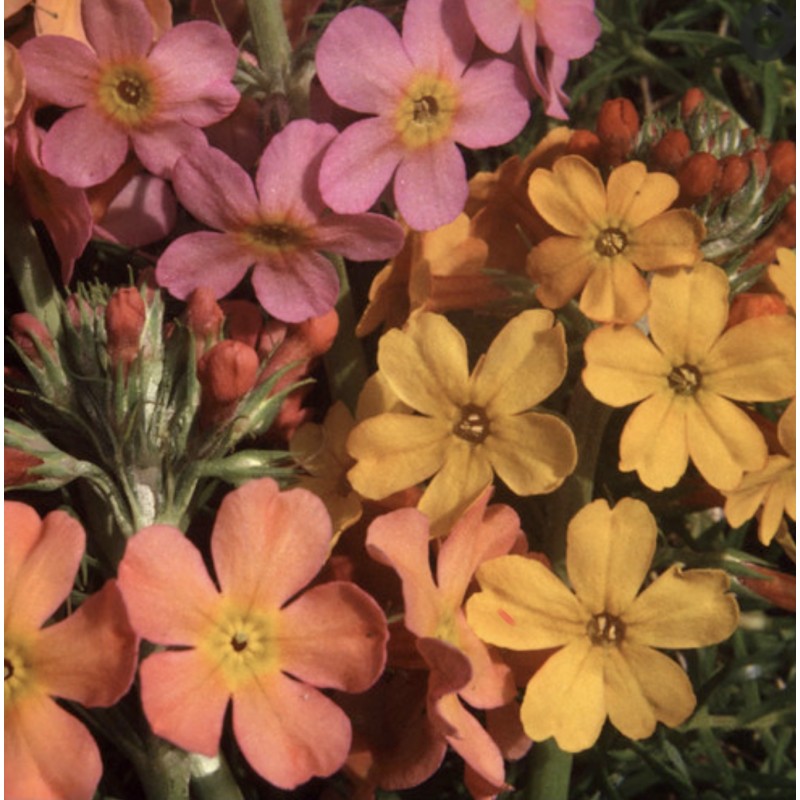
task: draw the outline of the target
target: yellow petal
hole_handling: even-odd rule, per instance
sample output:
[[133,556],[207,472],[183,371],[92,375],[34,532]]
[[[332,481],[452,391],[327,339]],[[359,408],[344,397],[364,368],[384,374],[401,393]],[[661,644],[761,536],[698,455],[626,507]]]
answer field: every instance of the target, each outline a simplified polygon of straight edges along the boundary
[[348,473],[348,480],[362,496],[374,499],[380,499],[400,490],[413,486],[435,473],[443,464],[450,431],[448,424],[440,420],[402,414],[383,414],[363,421],[354,428],[348,439],[348,451],[358,462]]
[[543,741],[552,736],[563,751],[576,752],[590,748],[598,738],[607,715],[605,697],[604,674],[605,656],[603,647],[593,647],[587,638],[571,643],[550,657],[528,683],[521,709],[521,719],[526,733],[533,741]]
[[794,469],[794,462],[783,455],[771,455],[763,469],[747,473],[740,483],[733,489],[725,492],[726,500],[724,508],[725,515],[731,527],[739,527],[748,520],[754,517],[758,509],[764,502],[771,488],[781,477],[786,472]]
[[781,446],[790,457],[795,461],[796,455],[796,398],[793,398],[782,415],[778,423],[777,430],[778,439]]
[[590,333],[584,344],[586,366],[583,373],[583,382],[592,395],[601,402],[614,407],[621,407],[644,399],[667,388],[667,377],[671,370],[671,365],[645,334],[634,326],[617,327],[605,326]]
[[779,530],[783,522],[784,513],[795,520],[796,476],[794,465],[782,472],[779,478],[770,485],[764,500],[762,513],[759,521],[758,536],[761,543],[768,546]]
[[730,580],[725,571],[713,569],[693,569],[684,571],[679,564],[674,564],[640,594],[622,617],[625,643],[661,648],[696,648],[718,643],[728,638],[738,626],[739,612],[734,595],[729,592]]
[[654,395],[639,405],[627,420],[620,439],[620,471],[637,471],[641,482],[657,492],[675,485],[687,469],[689,454],[686,429],[687,399],[667,390]]
[[632,229],[660,214],[670,207],[679,194],[679,184],[673,177],[664,173],[648,173],[644,163],[632,161],[615,168],[610,174],[607,184],[607,200],[609,221],[613,225],[620,226],[623,222],[626,227]]
[[467,622],[480,638],[488,643],[514,650],[535,650],[561,646],[576,639],[587,639],[586,627],[591,617],[575,596],[554,573],[538,561],[518,555],[509,555],[490,560],[479,567],[476,574],[481,591],[471,596],[466,605]]
[[648,317],[652,338],[673,366],[696,365],[705,357],[722,332],[727,319],[729,283],[724,271],[710,263],[702,262],[689,271],[682,270],[666,273],[658,273],[653,276],[650,290],[651,301]]
[[592,240],[557,236],[551,236],[535,246],[528,255],[527,268],[533,280],[539,284],[536,290],[537,299],[548,308],[560,308],[580,293],[596,263],[597,257]]
[[610,652],[607,665],[606,699],[610,721],[623,735],[635,740],[649,737],[655,731],[656,721],[672,727],[682,724],[691,714],[696,704],[696,699],[689,679],[679,665],[665,655],[646,647],[625,644]]
[[794,251],[786,248],[777,248],[776,253],[778,264],[770,265],[767,269],[768,278],[783,296],[792,310],[796,311],[796,255]]
[[466,343],[458,331],[443,315],[423,313],[410,320],[405,331],[390,330],[380,339],[377,358],[379,368],[393,392],[406,404],[425,414],[451,419],[457,415],[457,407],[465,405],[468,376],[468,365]]
[[795,393],[796,325],[794,318],[785,315],[781,316],[763,316],[749,319],[727,330],[711,349],[701,366],[703,385],[710,391],[737,400],[752,402],[772,402],[790,397]]
[[607,613],[619,617],[634,600],[649,570],[655,550],[657,531],[655,519],[643,502],[629,498],[622,498],[612,510],[605,500],[597,500],[582,508],[570,521],[567,532],[567,570],[572,586],[581,602],[593,614]]
[[727,400],[701,388],[686,406],[686,431],[690,457],[702,475],[712,486],[723,491],[735,488],[740,482],[745,471],[761,469],[767,461],[767,447],[762,433],[746,413]]
[[639,272],[626,257],[619,256],[612,259],[600,258],[589,276],[580,298],[579,307],[586,316],[593,321],[623,324],[635,322],[644,315],[650,300],[647,284]]
[[486,456],[497,474],[516,495],[526,495],[547,493],[555,490],[574,469],[577,462],[577,450],[573,433],[567,424],[554,415],[531,412],[514,416],[504,416],[492,421],[490,434],[484,443]]
[[554,315],[548,311],[538,309],[523,312],[510,320],[497,335],[475,369],[470,380],[470,402],[484,408],[490,419],[500,414],[515,414],[531,408],[548,397],[562,382],[567,370],[567,351],[563,326],[555,321]]
[[642,224],[628,235],[628,244],[625,250],[625,255],[642,270],[655,270],[673,267],[690,267],[699,261],[702,256],[700,245],[705,232],[702,222],[693,212],[685,209],[674,209],[660,215]]
[[356,419],[360,421],[379,414],[388,412],[403,413],[411,412],[411,408],[400,400],[390,387],[384,375],[380,372],[376,372],[367,379],[362,388],[357,402]]
[[581,156],[565,156],[556,161],[552,170],[536,169],[529,180],[529,196],[535,208],[548,223],[562,233],[579,237],[590,236],[601,227],[606,215],[606,195],[602,177],[597,169]]

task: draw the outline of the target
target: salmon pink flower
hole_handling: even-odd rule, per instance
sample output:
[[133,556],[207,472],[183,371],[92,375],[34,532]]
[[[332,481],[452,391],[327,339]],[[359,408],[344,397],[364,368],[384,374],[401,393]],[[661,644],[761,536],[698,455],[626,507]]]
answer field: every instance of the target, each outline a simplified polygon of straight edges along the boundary
[[315,776],[328,776],[340,768],[348,755],[352,726],[343,711],[315,687],[361,692],[373,684],[385,666],[386,621],[375,601],[353,583],[338,581],[321,584],[299,595],[327,561],[332,534],[331,521],[321,501],[303,488],[281,492],[270,478],[246,483],[222,500],[211,537],[211,553],[220,589],[209,576],[200,551],[175,528],[156,524],[131,537],[119,569],[119,582],[135,629],[151,642],[179,648],[150,655],[140,667],[142,705],[154,733],[187,750],[213,757],[218,751],[224,715],[230,699],[233,703],[233,731],[244,755],[257,772],[277,787],[292,788]]
[[179,200],[198,220],[217,230],[192,233],[173,241],[158,262],[156,276],[159,283],[182,300],[201,285],[211,288],[219,298],[231,292],[254,264],[252,283],[259,302],[271,315],[288,322],[298,322],[330,311],[338,296],[338,280],[333,265],[319,251],[330,251],[358,261],[389,258],[402,247],[403,231],[395,222],[377,214],[340,215],[327,213],[317,187],[320,160],[337,131],[330,125],[297,119],[272,139],[261,157],[254,183],[243,169],[221,151],[211,149],[182,158],[175,168],[174,184]]
[[237,50],[225,30],[208,22],[192,21],[169,30],[153,45],[153,21],[143,0],[84,0],[83,21],[90,46],[64,36],[41,36],[26,42],[20,50],[30,93],[43,102],[71,109],[52,126],[44,138],[42,156],[45,168],[71,186],[88,187],[108,179],[123,163],[131,145],[146,169],[161,177],[168,177],[180,153],[207,145],[200,128],[211,125],[234,111],[240,95],[231,82],[237,61]]
[[4,619],[5,797],[44,800],[91,800],[102,773],[101,753],[87,729],[53,700],[54,696],[92,707],[109,707],[129,690],[137,664],[138,640],[129,624],[121,596],[114,581],[110,581],[69,616],[54,624],[43,626],[68,596],[85,549],[85,534],[80,524],[63,511],[53,511],[42,520],[32,508],[22,503],[8,501],[4,503],[5,609]]
[[566,76],[569,60],[582,57],[591,51],[601,31],[601,26],[594,13],[594,0],[465,0],[469,16],[481,40],[495,52],[506,53],[520,39],[525,67],[535,90],[542,99],[548,115],[566,120],[567,115],[562,104],[568,100],[560,88]]
[[397,208],[413,229],[432,229],[452,221],[464,208],[468,192],[464,161],[455,143],[476,149],[504,144],[520,133],[531,112],[522,87],[523,76],[510,63],[486,59],[467,68],[475,43],[475,33],[461,0],[409,0],[404,13],[402,38],[382,14],[367,8],[351,8],[337,15],[320,39],[316,59],[319,78],[328,94],[339,105],[371,116],[348,127],[332,145],[323,162],[319,183],[324,199],[337,213],[363,212],[373,204],[394,175],[394,194]]

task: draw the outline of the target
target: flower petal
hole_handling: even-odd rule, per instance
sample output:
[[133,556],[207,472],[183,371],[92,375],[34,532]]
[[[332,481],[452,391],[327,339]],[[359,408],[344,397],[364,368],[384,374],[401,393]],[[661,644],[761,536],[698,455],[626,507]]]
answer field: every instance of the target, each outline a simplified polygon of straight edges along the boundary
[[402,24],[402,43],[416,70],[425,71],[453,79],[461,75],[471,57],[475,42],[475,31],[465,11],[462,0],[410,0],[405,9]]
[[234,695],[233,702],[233,729],[238,743],[247,761],[266,780],[283,789],[292,789],[315,776],[327,777],[339,769],[347,757],[351,740],[351,727],[349,719],[339,707],[313,687],[295,681],[279,673],[248,683]]
[[245,608],[270,610],[278,608],[310,583],[322,567],[328,555],[332,534],[330,518],[321,500],[306,490],[298,488],[280,491],[278,486],[270,477],[247,482],[224,497],[218,511],[211,539],[211,550],[215,568],[222,592]]
[[118,581],[133,628],[141,636],[156,644],[194,645],[207,629],[215,613],[219,600],[219,594],[208,573],[199,550],[176,528],[164,525],[154,525],[140,531],[128,540],[125,553],[118,570]]
[[135,153],[144,166],[155,175],[165,179],[171,179],[178,160],[185,155],[200,152],[204,153],[210,149],[204,133],[194,126],[182,121],[178,120],[157,125],[144,129],[135,129],[129,132]]
[[565,59],[576,59],[588,54],[592,49],[601,32],[601,25],[594,12],[594,2],[567,2],[543,2],[537,6],[535,19],[542,32],[542,45]]
[[558,236],[550,236],[535,246],[528,255],[527,268],[533,280],[539,284],[536,288],[536,298],[548,308],[560,308],[577,295],[585,285],[597,263],[597,256],[592,241],[586,239]]
[[129,0],[103,0],[93,5],[91,12],[82,15],[87,38],[101,59],[107,62],[124,62],[132,56],[144,56],[150,48],[153,38],[153,22],[145,4]]
[[725,571],[714,569],[693,569],[684,571],[679,564],[674,564],[643,591],[624,614],[625,642],[659,648],[696,648],[718,643],[728,638],[738,626],[739,612],[735,596],[729,592],[730,580]]
[[530,409],[548,397],[560,385],[566,373],[567,363],[567,351],[563,326],[555,322],[554,315],[548,311],[537,309],[522,312],[510,320],[497,335],[471,375],[470,401],[485,409],[488,416],[515,414]]
[[51,35],[36,37],[25,42],[20,49],[28,93],[45,103],[70,108],[88,104],[93,96],[98,63],[96,54],[85,44],[69,37]]
[[327,214],[318,222],[313,232],[313,244],[316,249],[326,250],[340,254],[351,260],[358,261],[380,260],[393,257],[403,247],[404,233],[402,227],[394,221],[380,214],[363,213],[354,215]]
[[577,461],[577,450],[573,433],[567,424],[554,415],[532,412],[513,416],[505,416],[492,420],[490,433],[484,444],[485,455],[495,472],[514,493],[520,495],[542,494],[554,491],[575,468]]
[[692,212],[686,209],[673,209],[645,222],[628,234],[628,244],[625,250],[625,255],[642,270],[656,270],[673,267],[691,267],[703,256],[699,245],[705,234],[704,226],[698,217]]
[[580,298],[579,309],[590,319],[601,322],[622,324],[635,322],[643,316],[649,304],[649,294],[646,281],[626,257],[617,257],[612,259],[603,258],[598,260],[588,278]]
[[670,175],[663,173],[648,173],[645,165],[637,161],[631,161],[621,165],[611,171],[607,184],[607,209],[610,221],[616,224],[625,224],[630,229],[634,229],[666,211],[677,198],[679,191],[678,181]]
[[521,717],[526,734],[536,743],[554,737],[560,749],[570,753],[589,749],[597,740],[607,716],[604,673],[606,658],[604,648],[592,646],[587,636],[571,643],[550,657],[528,683],[521,709]]
[[593,614],[607,613],[616,617],[622,615],[635,599],[651,565],[656,546],[657,528],[655,519],[644,502],[624,497],[612,509],[605,500],[597,500],[582,508],[570,521],[567,532],[567,572],[574,590],[583,605]]
[[590,619],[589,613],[558,577],[540,562],[517,555],[508,555],[481,564],[476,574],[481,591],[468,599],[466,606],[467,621],[480,638],[490,644],[515,650],[537,650],[564,645],[578,638],[586,638],[586,626]]
[[481,0],[466,0],[466,7],[469,17],[482,41],[492,50],[498,53],[506,53],[513,45],[518,35],[521,21],[524,17],[517,0],[494,0],[491,4]]

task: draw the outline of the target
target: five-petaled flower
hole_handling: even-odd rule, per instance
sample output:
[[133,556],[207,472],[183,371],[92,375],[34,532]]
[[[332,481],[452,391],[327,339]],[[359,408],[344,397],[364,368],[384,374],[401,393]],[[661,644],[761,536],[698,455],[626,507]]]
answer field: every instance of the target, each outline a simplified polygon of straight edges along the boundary
[[49,130],[43,139],[42,158],[45,168],[71,186],[89,187],[108,179],[123,163],[131,145],[141,162],[153,173],[168,178],[180,154],[207,145],[200,128],[219,122],[236,108],[240,94],[231,82],[239,54],[225,29],[204,21],[187,22],[169,30],[153,45],[154,23],[143,0],[87,0],[82,4],[84,26],[91,47],[72,38],[53,35],[40,36],[26,42],[20,50],[30,93],[40,101],[69,109]]
[[657,522],[643,502],[625,497],[611,510],[605,500],[597,500],[582,509],[570,522],[567,533],[567,571],[574,594],[541,562],[512,555],[485,562],[476,573],[481,590],[466,602],[467,621],[480,637],[494,645],[522,651],[560,647],[528,682],[521,712],[524,729],[534,742],[554,737],[560,748],[572,752],[593,746],[607,717],[620,732],[634,740],[652,735],[658,721],[674,728],[687,719],[697,703],[688,677],[678,664],[653,648],[695,648],[718,643],[731,635],[738,624],[738,605],[729,591],[729,578],[722,570],[696,569],[685,571],[675,563],[639,594],[656,550]]
[[142,706],[154,732],[182,748],[212,757],[218,750],[226,708],[233,699],[233,732],[244,755],[257,772],[276,786],[290,789],[316,776],[327,776],[342,767],[351,741],[351,724],[342,710],[318,690],[323,687],[361,693],[377,679],[384,666],[387,635],[386,620],[375,601],[352,583],[339,581],[321,584],[298,594],[315,577],[328,557],[332,533],[330,518],[320,500],[303,488],[280,492],[275,482],[268,478],[252,481],[229,493],[220,505],[211,538],[211,553],[220,589],[211,580],[199,550],[177,529],[156,524],[131,537],[119,568],[119,583],[135,630],[151,642],[179,648],[152,654],[140,666]]
[[320,40],[316,56],[319,78],[331,98],[342,106],[370,116],[349,126],[333,144],[324,159],[320,176],[320,188],[327,203],[338,212],[361,212],[372,206],[394,174],[394,196],[399,212],[413,229],[432,229],[451,221],[464,209],[468,193],[465,165],[456,142],[472,149],[505,144],[521,131],[529,116],[529,105],[521,86],[525,78],[510,64],[496,59],[484,60],[468,67],[476,37],[462,0],[409,0],[404,13],[402,38],[382,14],[367,8],[351,8],[337,15]]
[[566,372],[567,358],[564,330],[549,311],[539,309],[523,312],[506,324],[470,374],[466,342],[456,328],[442,315],[422,312],[410,320],[405,330],[389,330],[379,341],[378,367],[393,392],[409,409],[379,414],[356,425],[348,440],[348,450],[358,463],[347,473],[354,488],[365,497],[377,500],[434,476],[420,500],[419,509],[430,516],[432,532],[437,536],[445,534],[463,511],[497,475],[519,496],[553,492],[574,469],[577,458],[575,440],[569,427],[555,415],[530,410],[557,389]]
[[704,227],[699,218],[687,209],[668,209],[678,196],[679,186],[673,177],[664,173],[649,173],[642,162],[629,162],[613,170],[605,187],[599,170],[581,156],[571,155],[557,159],[552,170],[537,169],[529,180],[529,197],[540,215],[561,234],[549,237],[532,249],[528,262],[529,273],[538,284],[536,296],[545,307],[559,308],[581,292],[580,308],[587,317],[600,322],[633,323],[644,314],[648,306],[648,286],[638,269],[651,270],[693,265],[701,256],[699,245],[704,235]]
[[135,673],[139,641],[129,623],[119,589],[113,579],[82,603],[76,612],[54,624],[44,625],[69,595],[85,549],[85,533],[80,523],[62,511],[53,511],[42,520],[31,506],[7,500],[4,505],[4,554],[5,600],[4,627],[5,797],[44,800],[91,800],[103,772],[100,752],[88,730],[54,701],[55,697],[94,707],[110,707],[128,691]]
[[334,214],[327,211],[317,188],[320,160],[337,133],[331,125],[297,119],[271,140],[260,160],[254,182],[242,168],[221,151],[209,148],[181,158],[175,168],[174,185],[179,200],[197,219],[216,230],[191,233],[176,239],[162,254],[155,271],[158,282],[182,300],[201,286],[210,287],[218,298],[230,293],[253,266],[251,281],[258,301],[271,315],[286,322],[298,322],[329,312],[337,300],[339,286],[335,268],[319,251],[330,251],[358,261],[389,258],[402,247],[403,231],[397,223],[379,214]]
[[596,399],[614,408],[639,403],[628,419],[620,437],[620,470],[637,471],[641,481],[656,492],[675,485],[685,472],[690,458],[707,482],[719,490],[735,489],[745,471],[762,469],[767,459],[767,445],[757,425],[733,401],[776,402],[793,396],[795,384],[795,319],[787,315],[754,317],[727,330],[729,281],[723,269],[702,261],[692,269],[654,275],[651,287],[652,300],[648,316],[651,338],[634,326],[605,326],[592,332],[584,343],[586,365],[582,381]]

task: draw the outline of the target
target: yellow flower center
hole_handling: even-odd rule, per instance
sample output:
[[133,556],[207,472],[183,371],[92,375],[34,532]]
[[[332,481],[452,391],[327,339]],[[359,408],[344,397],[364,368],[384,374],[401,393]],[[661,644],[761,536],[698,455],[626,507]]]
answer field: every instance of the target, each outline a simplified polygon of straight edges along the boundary
[[435,143],[447,137],[452,127],[452,120],[458,106],[458,95],[456,89],[448,80],[424,74],[416,76],[406,91],[398,107],[395,122],[395,128],[405,145],[412,149],[418,149]]
[[611,258],[620,254],[624,251],[627,245],[627,238],[624,232],[618,228],[606,228],[600,232],[595,241],[595,250],[602,256]]
[[602,613],[593,616],[587,626],[587,633],[593,645],[597,646],[606,645],[618,645],[624,640],[625,628],[624,623],[618,618],[606,613]]
[[484,410],[478,406],[470,404],[462,408],[460,420],[455,425],[453,430],[454,434],[467,441],[473,444],[478,444],[483,442],[489,434],[490,430],[489,420]]
[[537,2],[537,0],[518,0],[519,7],[524,11],[527,12],[535,13]]
[[701,385],[701,374],[697,368],[689,364],[685,364],[674,368],[668,376],[668,383],[670,388],[677,394],[683,396],[692,396],[697,392]]
[[98,99],[100,107],[110,118],[126,127],[139,127],[146,123],[155,110],[157,97],[152,75],[145,61],[130,63],[114,64],[105,68],[100,77],[98,87]]
[[264,221],[248,227],[242,233],[246,245],[261,250],[267,254],[271,254],[296,250],[306,244],[306,238],[301,228],[284,220],[277,221]]
[[6,705],[16,701],[35,685],[34,672],[29,653],[29,648],[22,640],[6,638],[4,644],[4,697]]

